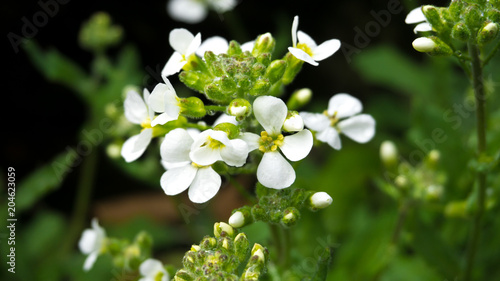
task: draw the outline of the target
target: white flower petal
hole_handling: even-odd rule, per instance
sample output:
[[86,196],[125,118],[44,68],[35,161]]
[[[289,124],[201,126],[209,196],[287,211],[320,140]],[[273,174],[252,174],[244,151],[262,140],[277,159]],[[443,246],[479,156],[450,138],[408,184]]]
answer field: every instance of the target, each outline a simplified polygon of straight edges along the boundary
[[335,53],[336,51],[340,49],[341,43],[338,39],[332,39],[324,42],[318,46],[314,49],[313,50],[313,54],[312,58],[316,61],[320,61],[325,59],[329,57]]
[[170,0],[167,5],[167,9],[170,16],[175,20],[185,22],[191,24],[195,24],[200,22],[206,18],[208,11],[204,4],[198,1],[194,0]]
[[170,169],[165,172],[160,179],[160,183],[166,195],[176,195],[182,192],[188,188],[191,184],[197,173],[198,169],[190,164],[184,166]]
[[83,267],[84,271],[89,271],[93,266],[99,254],[99,252],[97,251],[93,251],[95,252],[90,253],[87,257],[84,263]]
[[160,272],[166,273],[162,263],[158,260],[150,258],[142,262],[139,268],[140,274],[143,276],[153,278]]
[[336,118],[343,118],[351,116],[360,113],[362,110],[362,105],[360,101],[356,98],[348,94],[341,93],[335,95],[329,100],[328,109],[328,116],[332,116],[336,113]]
[[409,12],[405,19],[405,23],[408,24],[413,24],[422,22],[427,20],[422,10],[422,7],[417,7]]
[[329,127],[324,130],[319,132],[316,134],[316,138],[321,141],[327,143],[333,148],[337,150],[341,149],[341,142],[340,137],[336,129],[332,127]]
[[203,203],[209,200],[214,197],[220,188],[221,184],[221,179],[220,175],[215,172],[211,167],[204,167],[199,169],[190,187],[188,192],[189,198],[192,202],[197,203]]
[[256,134],[248,132],[246,132],[240,134],[239,138],[245,141],[247,144],[249,152],[259,148],[259,144],[260,136]]
[[292,24],[292,28],[291,31],[293,47],[296,47],[297,43],[297,33],[299,21],[299,17],[297,16],[295,16]]
[[194,39],[195,37],[193,34],[186,29],[182,28],[177,28],[172,30],[169,34],[169,42],[172,48],[177,52],[181,54],[185,55],[190,45]]
[[186,59],[192,54],[194,54],[201,44],[201,33],[197,33],[189,45],[185,53]]
[[222,160],[220,153],[220,150],[211,148],[207,145],[199,147],[193,148],[189,154],[190,157],[193,162],[199,165],[205,166],[213,164],[217,161]]
[[253,48],[255,44],[255,41],[250,41],[245,43],[244,43],[241,45],[240,46],[243,52],[248,51],[248,52],[252,52]]
[[313,60],[311,56],[302,50],[297,48],[289,47],[288,49],[290,53],[298,59],[308,63],[314,66],[317,66],[318,64],[317,62]]
[[302,159],[306,157],[309,153],[313,145],[313,138],[312,134],[309,130],[305,129],[293,135],[286,136],[280,149],[287,158],[292,161],[297,161]]
[[191,149],[191,145],[193,144],[193,139],[190,135],[186,129],[178,128],[173,130],[166,134],[164,139],[160,147],[160,152],[162,160],[171,163],[175,163],[191,161],[189,157],[189,153]]
[[416,34],[418,32],[423,32],[432,31],[432,27],[429,22],[425,22],[418,24],[414,29],[414,33]]
[[124,142],[121,152],[122,157],[124,158],[126,162],[130,162],[134,161],[140,157],[144,152],[149,144],[152,138],[152,129],[147,128],[143,130],[140,134],[132,136]]
[[213,36],[215,37],[206,38],[200,46],[196,51],[196,54],[201,57],[204,57],[205,52],[207,51],[211,51],[215,54],[218,55],[216,54],[226,53],[229,47],[229,43],[228,42],[225,38],[218,36]]
[[255,100],[253,105],[255,117],[265,130],[267,132],[272,136],[280,134],[280,133],[288,112],[286,105],[281,99],[275,97],[269,96],[260,96]]
[[220,150],[220,155],[225,163],[231,166],[241,167],[245,164],[248,156],[248,146],[246,142],[242,140],[238,139],[230,140],[230,145],[225,147]]
[[91,229],[85,229],[82,233],[82,235],[79,241],[79,247],[80,251],[84,254],[89,254],[94,251],[96,250],[95,247],[98,237],[97,233],[95,233],[95,231]]
[[361,143],[365,143],[372,139],[375,133],[375,121],[371,115],[365,114],[354,116],[345,120],[339,121],[338,126],[342,133],[357,142]]
[[150,93],[145,87],[143,90],[143,98],[147,107],[148,114],[149,120],[153,120],[155,115],[155,111],[151,108],[149,99],[150,95]]
[[278,189],[282,189],[288,187],[294,183],[296,177],[295,172],[292,166],[288,162],[279,152],[275,151],[276,152],[270,152],[264,153],[263,157],[258,167],[257,172],[257,178],[260,183],[269,188]]
[[307,34],[306,33],[299,30],[297,34],[299,44],[300,43],[306,44],[309,48],[314,49],[318,46],[317,45],[315,41]]
[[330,121],[328,117],[327,116],[323,114],[304,112],[300,112],[299,114],[302,118],[304,122],[305,126],[314,131],[322,131],[326,129],[330,125]]
[[209,1],[209,3],[215,11],[219,13],[223,13],[227,11],[231,10],[237,5],[237,1],[235,0],[216,0],[214,1]]
[[127,91],[127,96],[124,102],[124,114],[127,119],[131,122],[135,124],[140,124],[145,121],[148,117],[148,109],[145,102],[137,92],[133,90]]
[[174,52],[167,62],[161,73],[162,77],[167,77],[171,75],[175,74],[181,70],[182,68],[187,62],[184,58],[181,53],[177,52]]
[[236,125],[238,125],[238,123],[235,116],[233,116],[223,113],[217,118],[213,124],[214,127],[219,124],[224,123],[230,123]]
[[155,117],[151,123],[152,128],[153,127],[159,124],[162,125],[163,125],[168,122],[177,119],[170,116],[165,112]]

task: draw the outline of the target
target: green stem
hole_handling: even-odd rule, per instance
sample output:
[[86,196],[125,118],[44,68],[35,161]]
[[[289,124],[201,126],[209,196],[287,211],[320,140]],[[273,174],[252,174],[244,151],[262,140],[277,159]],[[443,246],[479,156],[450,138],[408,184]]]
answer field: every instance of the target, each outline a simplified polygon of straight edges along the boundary
[[405,200],[400,207],[398,212],[398,216],[395,228],[394,228],[391,240],[391,244],[396,245],[398,244],[401,231],[402,231],[407,214],[411,203],[407,200]]
[[283,233],[281,228],[277,225],[271,223],[269,224],[274,244],[276,249],[277,255],[277,259],[276,264],[282,266],[286,263],[287,257],[286,259],[287,252],[286,245],[284,245]]
[[[476,108],[477,141],[477,157],[480,157],[486,150],[486,126],[485,93],[483,81],[482,66],[479,49],[474,43],[469,43],[468,46],[469,50],[469,54],[472,60],[472,81],[474,89]],[[481,223],[485,208],[486,182],[486,172],[482,171],[478,171],[477,174],[478,187],[477,206],[477,211],[474,217],[469,243],[466,255],[466,263],[464,273],[464,280],[471,280],[472,270],[480,238],[481,227]]]

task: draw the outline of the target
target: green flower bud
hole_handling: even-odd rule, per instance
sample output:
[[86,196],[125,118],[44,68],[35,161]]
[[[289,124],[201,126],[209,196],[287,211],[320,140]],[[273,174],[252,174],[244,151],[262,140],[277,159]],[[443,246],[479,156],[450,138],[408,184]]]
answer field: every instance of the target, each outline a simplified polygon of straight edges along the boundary
[[241,48],[239,43],[233,40],[229,43],[229,47],[227,53],[230,56],[236,55],[240,55],[242,52]]
[[97,12],[87,21],[83,24],[80,30],[79,35],[79,42],[82,47],[83,48],[88,50],[97,52],[102,51],[111,46],[115,45],[120,42],[123,36],[123,31],[121,27],[115,25],[111,25],[111,19],[108,13],[102,12]]
[[267,69],[266,66],[261,63],[257,62],[252,66],[252,72],[251,74],[252,78],[256,79],[264,75],[265,75]]
[[241,121],[245,118],[251,114],[252,110],[251,104],[248,100],[240,98],[236,99],[234,99],[229,105],[227,109],[227,113],[232,116],[236,116],[236,120]]
[[226,132],[225,133],[228,135],[229,139],[234,139],[238,137],[240,133],[239,127],[231,123],[220,123],[214,127],[214,130]]
[[233,78],[226,76],[228,75],[223,75],[220,80],[220,89],[224,92],[229,93],[233,93],[237,91],[237,85]]
[[246,258],[248,251],[249,245],[249,241],[244,233],[240,233],[235,237],[234,242],[234,246],[235,254],[237,255],[239,262],[241,262]]
[[289,110],[297,110],[307,104],[311,99],[312,95],[312,91],[308,88],[304,88],[302,89],[296,90],[291,96],[287,103],[287,106]]
[[459,22],[453,27],[452,32],[451,34],[452,38],[465,42],[467,42],[470,38],[471,34],[469,29],[465,23],[463,22]]
[[135,244],[139,246],[142,252],[148,252],[150,251],[152,247],[153,241],[152,237],[146,232],[142,231],[143,232],[138,233],[136,237],[135,238]]
[[200,72],[194,71],[183,71],[179,74],[179,78],[182,83],[183,83],[188,87],[198,92],[203,93],[205,92],[205,85],[206,85],[211,82],[211,81],[210,77]]
[[472,32],[481,26],[482,20],[482,13],[478,6],[476,5],[469,5],[465,10],[463,14],[463,16],[467,25]]
[[204,88],[204,92],[207,98],[218,103],[225,104],[226,104],[230,101],[228,101],[228,96],[222,92],[220,88],[213,83],[208,85]]
[[465,6],[465,4],[463,0],[453,0],[450,4],[449,9],[449,13],[452,18],[454,21],[458,21],[461,19],[461,15]]
[[496,9],[491,9],[487,11],[487,18],[492,21],[498,23],[500,23],[500,10]]
[[285,60],[275,60],[271,62],[266,71],[265,77],[268,78],[270,83],[273,84],[280,80],[285,72],[287,64]]
[[204,237],[200,243],[200,247],[203,249],[207,249],[207,250],[215,248],[217,244],[217,240],[215,238],[211,237]]
[[477,41],[479,45],[484,45],[491,42],[491,41],[497,37],[499,29],[499,23],[489,22],[483,26],[479,32],[477,37]]
[[256,57],[256,61],[259,63],[260,63],[266,67],[268,67],[271,62],[271,54],[269,53],[264,53],[262,54],[261,54]]
[[285,85],[289,84],[293,81],[295,77],[300,71],[304,62],[304,61],[298,59],[293,55],[289,52],[285,55],[285,60],[287,64],[287,66],[282,78],[282,83]]
[[438,163],[440,159],[440,152],[437,150],[431,150],[428,154],[425,160],[425,161],[429,168],[434,169],[436,168]]
[[426,5],[422,7],[422,11],[424,14],[427,20],[431,25],[432,27],[438,31],[441,31],[444,27],[442,19],[440,13],[440,9],[437,7],[430,5]]
[[218,222],[214,224],[214,233],[215,237],[225,237],[226,235],[230,237],[234,237],[235,233],[233,227],[232,227],[228,224],[224,222]]
[[381,145],[379,154],[383,164],[389,170],[394,170],[398,163],[398,151],[395,145],[392,141],[383,141]]
[[400,175],[399,175],[395,178],[394,182],[396,186],[402,189],[407,189],[409,186],[409,182],[406,176]]
[[193,276],[187,271],[183,269],[181,269],[176,272],[176,273],[173,280],[176,281],[194,281],[194,278],[196,277]]
[[254,47],[252,51],[252,55],[255,57],[259,56],[260,54],[267,53],[272,53],[274,49],[275,45],[275,40],[270,33],[266,33],[259,36],[258,37],[255,42]]
[[208,68],[212,75],[218,77],[223,76],[225,73],[222,64],[219,60],[217,56],[211,51],[206,51],[204,55],[205,60]]
[[429,185],[425,190],[425,199],[429,201],[434,201],[440,198],[441,198],[443,191],[443,187],[440,185]]
[[251,251],[251,256],[254,257],[255,255],[260,263],[264,263],[266,261],[266,257],[267,251],[264,247],[257,243],[255,243]]
[[249,93],[252,95],[256,96],[263,95],[267,93],[271,87],[271,84],[268,79],[263,78],[256,81],[255,82],[253,87],[250,91]]
[[500,10],[500,0],[489,0],[489,3],[494,7],[499,10]]
[[412,44],[416,51],[429,53],[430,55],[441,56],[448,56],[453,54],[452,49],[445,43],[440,39],[434,36],[428,37],[421,37],[414,40]]
[[180,113],[188,117],[193,118],[201,118],[205,116],[206,115],[206,111],[202,100],[196,97],[188,97],[190,98],[186,98],[180,99],[180,105],[181,109]]
[[296,224],[300,217],[300,213],[297,209],[293,207],[290,207],[284,210],[283,212],[283,216],[281,220],[281,224],[286,227],[290,227]]
[[229,250],[233,248],[233,240],[227,237],[220,237],[218,241],[219,248],[223,248],[227,250]]

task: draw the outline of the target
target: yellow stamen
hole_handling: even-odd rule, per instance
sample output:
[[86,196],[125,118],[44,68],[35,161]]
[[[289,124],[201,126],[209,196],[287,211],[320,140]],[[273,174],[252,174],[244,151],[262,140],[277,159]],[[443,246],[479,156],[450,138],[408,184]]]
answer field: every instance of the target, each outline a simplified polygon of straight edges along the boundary
[[272,152],[277,151],[278,147],[279,147],[283,144],[284,136],[281,134],[277,136],[274,138],[270,136],[269,136],[267,132],[263,131],[262,133],[261,131],[261,137],[259,141],[260,147],[259,145],[259,150],[262,152]]

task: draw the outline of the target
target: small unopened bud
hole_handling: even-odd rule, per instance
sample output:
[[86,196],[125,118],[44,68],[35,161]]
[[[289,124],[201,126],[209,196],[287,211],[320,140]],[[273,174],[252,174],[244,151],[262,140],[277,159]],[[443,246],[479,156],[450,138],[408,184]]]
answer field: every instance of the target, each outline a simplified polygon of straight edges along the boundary
[[251,251],[251,256],[257,256],[259,261],[263,263],[265,262],[265,253],[266,249],[262,246],[259,244],[255,243]]
[[269,82],[273,84],[280,80],[285,72],[287,64],[285,60],[273,60],[267,68],[266,72],[265,77],[269,79]]
[[113,159],[117,159],[121,157],[121,146],[115,143],[110,143],[106,148],[106,153],[108,156],[109,157]]
[[227,53],[229,56],[238,55],[242,53],[242,51],[241,46],[234,40],[229,43],[229,47]]
[[400,188],[405,189],[407,188],[409,183],[407,177],[400,175],[398,175],[395,179],[394,181],[396,186]]
[[415,50],[428,53],[431,55],[449,55],[454,54],[452,50],[448,45],[438,38],[434,36],[430,36],[432,37],[421,37],[414,40],[412,44]]
[[235,237],[234,241],[234,245],[235,253],[238,257],[241,263],[246,257],[248,253],[249,242],[248,239],[244,233],[240,233]]
[[287,227],[288,227],[292,226],[296,224],[300,217],[300,213],[297,209],[293,207],[290,207],[284,210],[283,212],[283,216],[281,219],[281,224]]
[[194,277],[187,271],[183,269],[181,269],[176,272],[176,273],[173,280],[176,281],[190,281],[194,280]]
[[443,188],[441,185],[429,185],[426,189],[426,193],[425,198],[428,200],[433,201],[438,199],[442,196]]
[[229,105],[227,111],[228,114],[236,117],[236,120],[241,121],[246,117],[250,115],[252,111],[252,108],[250,103],[247,99],[237,98],[239,99],[234,99]]
[[332,199],[330,195],[329,195],[325,192],[316,192],[310,197],[309,201],[310,205],[312,208],[321,209],[328,207],[332,203]]
[[447,204],[444,210],[444,212],[445,216],[454,218],[459,217],[466,217],[468,213],[467,210],[467,202],[465,201],[455,201]]
[[451,16],[454,21],[459,21],[463,10],[465,6],[465,4],[463,0],[453,0],[455,1],[451,1],[449,8],[450,9],[448,9]]
[[308,88],[304,88],[302,89],[296,90],[291,96],[287,103],[287,107],[291,110],[296,110],[307,104],[311,99],[312,95],[312,91]]
[[440,152],[437,150],[431,150],[428,155],[428,158],[431,163],[436,164],[437,164],[438,161],[439,163],[440,157]]
[[204,74],[194,71],[182,71],[179,75],[179,80],[183,83],[190,88],[199,92],[202,93],[205,91],[205,85],[210,81],[211,81],[210,77],[204,75]]
[[422,7],[422,11],[424,14],[427,20],[435,30],[440,30],[443,26],[440,14],[438,8],[434,6],[430,5],[426,5]]
[[219,237],[227,235],[228,236],[233,237],[235,233],[233,227],[232,227],[228,224],[224,222],[219,222],[214,224],[214,233],[215,237]]
[[225,122],[221,123],[220,123],[214,127],[214,130],[225,132],[228,135],[229,139],[233,139],[237,138],[240,134],[240,132],[239,127],[231,123]]
[[398,161],[398,153],[397,149],[395,145],[392,141],[383,141],[380,147],[380,157],[384,165],[388,168],[393,168],[397,165]]
[[275,45],[275,40],[272,36],[271,33],[266,33],[259,36],[258,37],[255,42],[254,47],[252,51],[252,55],[255,57],[263,53],[272,53],[274,49]]
[[476,28],[480,28],[481,24],[482,13],[480,9],[477,5],[472,4],[472,5],[467,6],[467,7],[462,14],[464,16],[465,22],[469,28],[469,29],[473,30]]
[[462,22],[459,22],[453,27],[452,32],[451,34],[454,39],[456,39],[460,40],[464,42],[468,41],[471,35],[470,31],[466,24]]
[[480,30],[478,34],[477,39],[478,44],[483,45],[484,45],[490,42],[495,38],[497,37],[499,30],[499,23],[489,22]]
[[287,132],[297,132],[303,130],[304,126],[304,123],[302,117],[295,111],[289,111],[288,115],[287,116],[283,125],[283,129]]
[[201,118],[205,116],[206,112],[203,101],[200,99],[196,97],[188,97],[190,98],[185,98],[180,100],[181,111],[180,113],[188,117],[193,118]]
[[201,249],[199,245],[192,245],[190,251],[196,252],[200,250]]
[[230,225],[235,228],[238,228],[244,226],[245,222],[245,219],[242,212],[238,211],[231,215],[231,216],[228,221],[229,225]]
[[490,9],[487,13],[487,18],[493,22],[500,23],[500,10],[496,9]]

